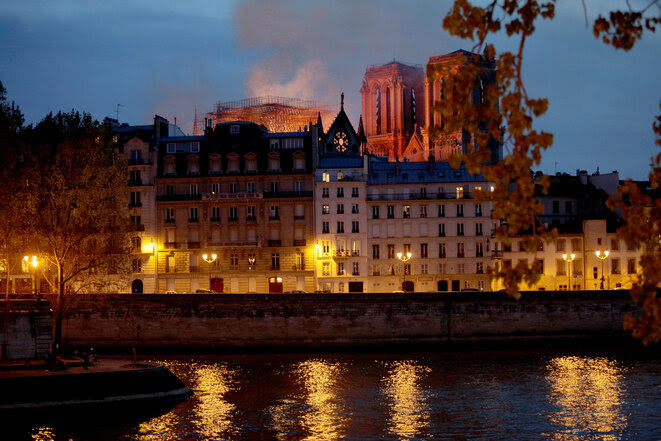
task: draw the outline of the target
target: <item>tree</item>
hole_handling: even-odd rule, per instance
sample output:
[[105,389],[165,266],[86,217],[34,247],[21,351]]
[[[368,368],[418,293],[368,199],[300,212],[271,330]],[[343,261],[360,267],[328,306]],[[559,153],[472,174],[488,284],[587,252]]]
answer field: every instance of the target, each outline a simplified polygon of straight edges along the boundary
[[[436,105],[449,130],[464,129],[475,136],[474,150],[453,159],[455,165],[464,162],[472,173],[481,173],[495,184],[495,192],[475,196],[493,202],[493,216],[502,222],[496,230],[496,240],[510,244],[512,235],[522,232],[531,232],[524,244],[527,251],[533,252],[539,240],[553,241],[558,233],[554,230],[547,231],[537,217],[544,208],[534,199],[535,189],[548,190],[550,181],[548,175],[530,176],[532,165],[539,165],[543,151],[553,144],[552,134],[533,129],[534,119],[544,114],[548,107],[548,99],[528,97],[523,78],[525,40],[534,33],[537,19],[554,19],[556,0],[490,0],[477,7],[469,0],[454,0],[453,6],[443,21],[443,27],[452,34],[475,42],[474,52],[479,53],[468,59],[465,68],[452,72],[431,72],[430,76],[442,74],[448,79],[444,85],[445,100]],[[633,298],[644,307],[640,318],[628,317],[624,325],[645,343],[661,340],[661,300],[656,296],[661,280],[661,200],[642,194],[634,182],[627,182],[609,204],[613,208],[621,208],[627,225],[617,231],[628,244],[642,249],[642,274],[632,289]],[[661,0],[651,0],[644,8],[634,11],[626,1],[626,9],[613,11],[606,17],[599,15],[593,25],[593,34],[616,49],[630,50],[645,32],[653,32],[661,23]],[[538,270],[520,262],[515,268],[502,268],[494,275],[504,279],[507,293],[518,298],[518,284],[523,280],[531,284],[536,281]],[[480,83],[480,63],[484,56],[495,60],[497,67],[497,81],[485,88],[479,101],[472,100],[470,92]],[[510,37],[518,39],[518,51],[498,53],[493,45],[485,43],[488,35],[503,31]],[[503,160],[495,164],[486,164],[489,138],[502,140],[507,152]],[[650,180],[653,190],[661,185],[661,154],[652,159]],[[657,145],[661,145],[661,121],[656,121]]]
[[0,182],[4,183],[0,196],[0,260],[2,264],[2,270],[5,274],[5,298],[9,297],[11,287],[10,278],[13,269],[20,260],[24,236],[22,232],[25,226],[22,208],[23,186],[24,182],[20,177],[23,165],[21,158],[21,137],[24,119],[20,109],[13,104],[9,105],[6,101],[6,90],[0,81],[0,164],[4,165],[0,169]]
[[87,275],[92,269],[111,269],[126,256],[127,206],[127,172],[126,163],[122,156],[117,155],[109,132],[89,115],[72,111],[68,113],[49,114],[29,133],[28,152],[31,162],[26,176],[29,183],[27,190],[27,213],[34,242],[42,259],[46,261],[49,271],[44,272],[44,277],[57,295],[54,311],[52,359],[61,343],[61,331],[65,294],[71,291],[71,283]]

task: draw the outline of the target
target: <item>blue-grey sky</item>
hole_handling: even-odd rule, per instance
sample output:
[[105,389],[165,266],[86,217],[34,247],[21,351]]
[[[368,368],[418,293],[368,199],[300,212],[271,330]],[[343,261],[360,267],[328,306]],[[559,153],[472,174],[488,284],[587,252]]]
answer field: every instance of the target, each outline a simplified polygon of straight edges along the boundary
[[[50,111],[75,109],[89,112],[98,119],[119,114],[120,121],[135,124],[149,124],[155,112],[174,121],[190,134],[195,107],[201,117],[218,101],[235,100],[267,93],[337,103],[344,90],[347,110],[355,125],[360,113],[360,88],[366,66],[395,60],[424,65],[429,57],[462,49],[470,50],[473,44],[450,37],[440,27],[451,0],[194,0],[188,1],[108,0],[0,0],[0,79],[8,90],[8,99],[18,102],[29,124],[37,122]],[[540,168],[547,172],[584,170],[607,172],[617,169],[622,177],[646,178],[649,168],[649,159],[656,151],[652,130],[653,116],[658,114],[661,95],[661,36],[649,33],[631,52],[615,51],[596,40],[585,23],[582,1],[573,0],[558,1],[556,20],[542,23],[526,48],[525,78],[530,96],[549,96],[550,110],[536,125],[554,133],[555,143],[545,155]],[[586,0],[589,21],[600,12],[624,5],[624,0]],[[492,40],[500,50],[514,47],[501,35]],[[635,6],[648,0],[629,0]]]

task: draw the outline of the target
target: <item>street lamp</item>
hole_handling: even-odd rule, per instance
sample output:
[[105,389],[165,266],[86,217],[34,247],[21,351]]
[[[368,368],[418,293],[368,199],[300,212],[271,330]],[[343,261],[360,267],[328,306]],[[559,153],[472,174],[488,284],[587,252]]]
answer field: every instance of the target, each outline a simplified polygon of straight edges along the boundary
[[253,270],[254,264],[255,266],[256,259],[254,255],[250,255],[248,258],[249,270]]
[[216,261],[217,257],[215,253],[210,255],[204,254],[202,256],[203,260],[205,260],[209,265],[209,288],[211,291],[211,264]]
[[32,280],[33,288],[35,296],[37,296],[36,274],[36,270],[38,266],[38,263],[37,256],[32,255],[30,260],[30,257],[26,255],[25,257],[24,255],[24,260],[26,263],[26,265],[32,265],[33,269],[33,275]]
[[596,250],[595,253],[597,257],[601,260],[601,269],[602,275],[601,280],[600,289],[604,290],[604,283],[605,279],[604,270],[604,260],[608,257],[610,253],[609,250],[602,251],[600,250]]
[[[402,252],[398,252],[396,255],[399,260],[404,263],[410,260],[412,256],[412,252],[406,252],[404,255]],[[403,278],[402,289],[403,291],[406,284],[406,265],[404,265],[404,269],[403,273],[404,277]]]
[[562,258],[567,262],[568,274],[568,289],[572,288],[571,287],[571,267],[570,263],[575,260],[576,254],[572,253],[568,255],[566,254],[562,254]]

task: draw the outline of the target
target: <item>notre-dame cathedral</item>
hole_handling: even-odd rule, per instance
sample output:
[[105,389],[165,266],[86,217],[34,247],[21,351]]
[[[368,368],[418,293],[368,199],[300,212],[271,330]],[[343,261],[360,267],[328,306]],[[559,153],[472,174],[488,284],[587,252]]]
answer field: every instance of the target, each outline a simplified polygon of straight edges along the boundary
[[[472,136],[464,130],[450,132],[443,129],[443,122],[440,114],[432,109],[435,104],[443,99],[443,76],[426,74],[421,65],[408,65],[393,61],[383,65],[367,67],[361,90],[362,99],[362,113],[365,134],[367,138],[366,151],[379,156],[386,156],[392,161],[398,160],[419,161],[428,160],[430,156],[437,160],[447,160],[455,153],[465,152],[471,147]],[[471,53],[463,50],[459,50],[446,55],[430,57],[426,69],[426,73],[456,70],[465,65]],[[495,61],[482,56],[479,61],[486,82],[483,87],[495,81]],[[492,152],[492,160],[496,161],[502,158],[502,144],[495,140],[489,147]],[[430,127],[440,128],[440,135],[431,139],[430,134]]]

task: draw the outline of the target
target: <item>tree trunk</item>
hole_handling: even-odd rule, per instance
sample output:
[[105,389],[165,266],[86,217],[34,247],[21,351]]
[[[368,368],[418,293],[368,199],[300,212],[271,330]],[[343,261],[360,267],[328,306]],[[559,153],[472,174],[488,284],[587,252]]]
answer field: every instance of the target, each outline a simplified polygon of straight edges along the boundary
[[61,349],[62,335],[62,328],[65,293],[65,285],[63,281],[63,271],[61,263],[58,267],[58,288],[57,299],[53,314],[52,339],[49,358],[49,369],[55,370],[57,366],[57,357],[60,347]]

